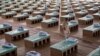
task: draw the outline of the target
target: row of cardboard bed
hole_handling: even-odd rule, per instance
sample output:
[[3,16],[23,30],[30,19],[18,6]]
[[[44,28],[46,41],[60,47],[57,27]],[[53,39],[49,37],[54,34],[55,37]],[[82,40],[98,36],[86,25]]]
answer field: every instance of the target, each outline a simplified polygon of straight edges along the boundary
[[[71,4],[67,4],[68,1],[64,0],[59,3],[55,1],[52,0],[52,1],[46,4],[46,1],[42,1],[36,0],[38,1],[33,1],[31,0],[22,2],[19,0],[18,1],[6,2],[0,2],[0,14],[1,18],[6,20],[7,19],[11,19],[11,18],[15,21],[22,21],[24,20],[28,26],[33,26],[33,24],[37,23],[41,23],[41,25],[42,27],[48,29],[46,28],[52,27],[65,23],[65,24],[69,29],[70,32],[78,31],[78,29],[79,25],[83,25],[87,26],[83,29],[83,36],[94,38],[92,37],[100,37],[100,25],[99,23],[93,24],[93,21],[96,20],[100,20],[100,2],[89,2],[83,1],[79,3],[77,2],[72,2],[71,0]],[[29,30],[20,26],[18,29],[12,30],[12,26],[4,23],[0,25],[0,34],[4,34],[6,42],[1,40],[2,44],[0,44],[0,56],[17,56],[17,47],[14,45],[10,43],[13,41],[17,41],[24,38],[25,44],[25,46],[26,50],[30,50],[34,48],[41,47],[42,45],[46,45],[46,44],[50,43],[50,35],[45,32],[42,32],[43,35],[41,35],[41,32],[36,34],[37,35],[29,36]],[[78,40],[73,38],[69,38],[67,39],[50,46],[50,50],[51,56],[69,56],[77,52],[78,50]],[[100,56],[99,52],[100,50],[100,48],[97,48],[97,49],[90,53],[88,56],[96,56],[96,55]],[[39,55],[41,54],[35,51],[31,52],[30,51],[26,54],[28,55],[32,54],[35,55]],[[65,26],[61,25],[60,28],[61,33],[63,36],[64,31],[63,27]],[[73,6],[70,6],[71,5]]]

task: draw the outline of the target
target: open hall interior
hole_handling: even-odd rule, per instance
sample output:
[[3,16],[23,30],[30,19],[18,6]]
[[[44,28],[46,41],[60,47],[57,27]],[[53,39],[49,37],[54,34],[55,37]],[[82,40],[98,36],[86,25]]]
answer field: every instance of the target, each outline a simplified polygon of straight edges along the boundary
[[0,0],[0,56],[100,56],[100,0]]

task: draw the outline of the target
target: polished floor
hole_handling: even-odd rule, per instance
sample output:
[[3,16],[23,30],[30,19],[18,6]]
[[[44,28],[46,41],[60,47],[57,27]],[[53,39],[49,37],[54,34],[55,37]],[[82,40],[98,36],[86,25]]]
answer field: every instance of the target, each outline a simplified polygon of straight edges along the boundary
[[[64,37],[60,34],[58,30],[58,26],[56,27],[44,29],[41,27],[41,23],[35,24],[34,23],[33,27],[31,27],[27,26],[25,21],[19,22],[17,22],[13,21],[12,17],[11,19],[6,19],[0,18],[0,24],[4,23],[8,23],[12,25],[13,27],[13,29],[15,29],[19,27],[20,26],[22,26],[29,29],[30,31],[30,36],[33,35],[42,30],[45,31],[47,31],[51,36],[51,41],[50,45],[48,45],[41,47],[35,50],[41,53],[42,55],[43,56],[50,56],[50,51],[49,46],[58,42],[64,39]],[[71,33],[71,36],[77,38],[79,40],[78,49],[78,54],[77,52],[76,56],[86,56],[92,51],[100,45],[100,38],[93,38],[89,37],[91,38],[83,37],[82,34],[82,29],[86,27],[87,26],[79,26],[79,30],[77,32]],[[18,56],[24,56],[26,52],[25,49],[24,45],[24,41],[22,40],[18,40],[20,41],[12,42],[18,47],[18,51],[16,52],[18,52]],[[1,39],[4,38],[4,35],[1,35],[0,37]],[[100,21],[98,21],[94,20],[94,23],[100,22]],[[34,50],[33,48],[32,50]],[[74,54],[73,56],[75,56]],[[76,19],[77,21],[77,18]]]
[[[6,19],[0,18],[0,23],[8,23],[12,25],[13,27],[13,29],[15,29],[19,27],[20,26],[22,26],[29,29],[30,31],[30,35],[33,35],[38,32],[42,30],[45,31],[47,31],[51,36],[51,41],[50,45],[47,45],[37,49],[36,51],[40,52],[42,55],[43,56],[50,56],[50,51],[49,46],[58,42],[64,39],[65,38],[61,35],[60,34],[58,30],[58,27],[49,28],[45,29],[41,28],[41,23],[37,24],[34,24],[33,27],[30,27],[26,25],[25,21],[21,22],[16,22],[12,20],[14,19]],[[100,45],[100,39],[98,38],[90,38],[92,37],[88,38],[82,37],[82,29],[87,26],[79,26],[79,30],[77,32],[71,33],[71,36],[73,36],[79,39],[78,50],[78,52],[76,56],[85,56]],[[24,45],[24,41],[22,40],[18,40],[20,41],[13,42],[18,48],[18,56],[24,56],[26,52],[25,49]],[[4,38],[4,37],[2,34],[0,38]],[[95,21],[94,19],[94,23],[98,22],[99,21]]]

